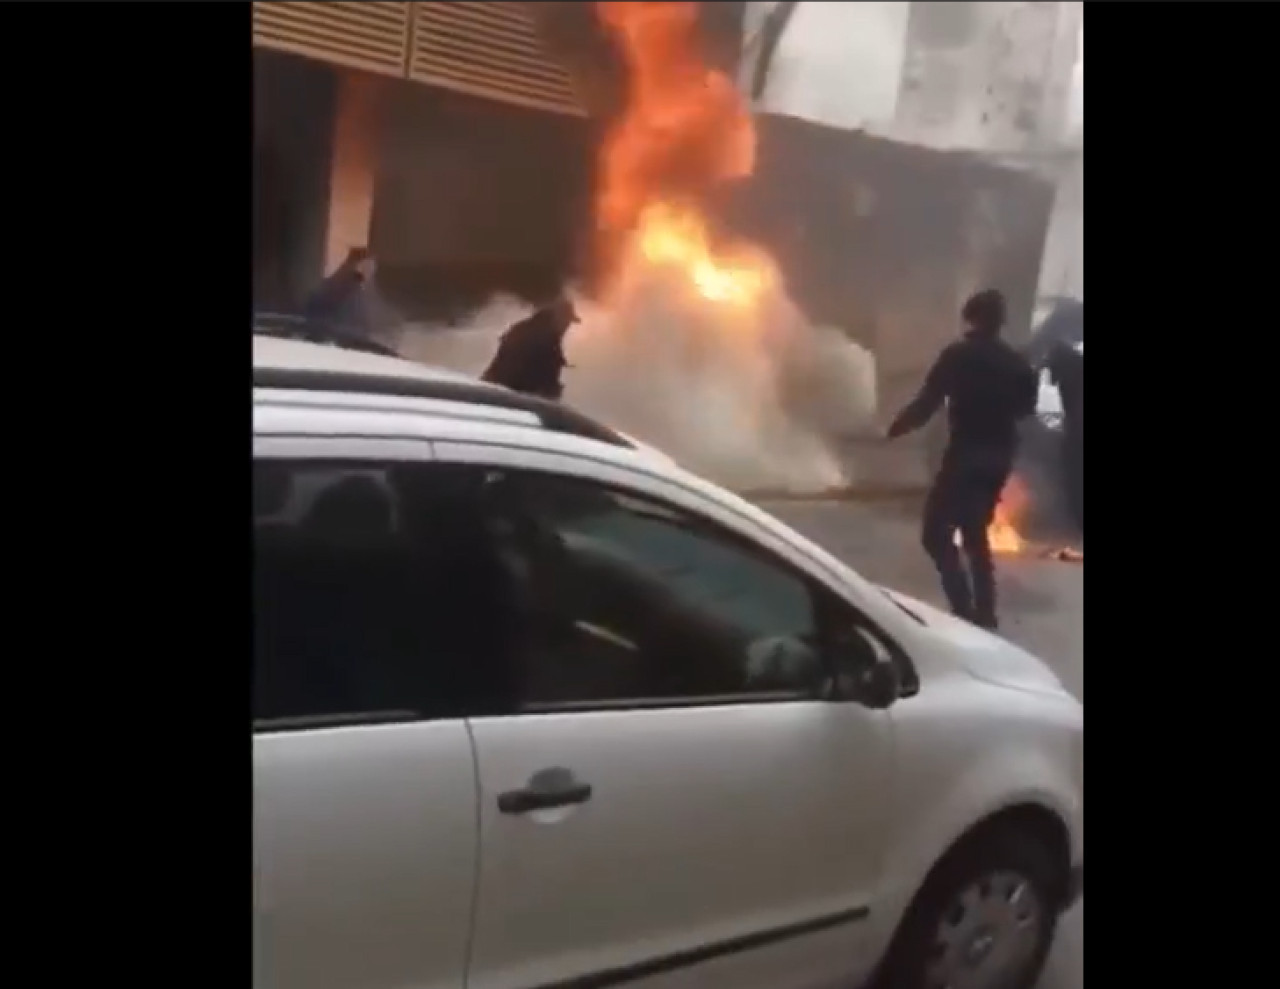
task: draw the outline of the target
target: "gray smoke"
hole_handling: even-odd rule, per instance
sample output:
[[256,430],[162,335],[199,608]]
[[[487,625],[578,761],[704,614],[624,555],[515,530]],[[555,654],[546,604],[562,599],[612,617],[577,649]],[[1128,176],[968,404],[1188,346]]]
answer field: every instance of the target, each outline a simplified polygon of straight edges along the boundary
[[[811,326],[781,292],[745,314],[694,296],[676,273],[648,269],[607,308],[585,299],[576,300],[582,320],[567,337],[566,401],[610,425],[664,451],[688,468],[737,490],[815,492],[845,486],[853,481],[853,467],[838,453],[842,437],[865,432],[875,417],[875,376],[872,356],[837,330]],[[409,327],[403,334],[398,348],[406,357],[478,375],[488,362],[504,329],[530,312],[527,304],[498,296],[458,328]]]

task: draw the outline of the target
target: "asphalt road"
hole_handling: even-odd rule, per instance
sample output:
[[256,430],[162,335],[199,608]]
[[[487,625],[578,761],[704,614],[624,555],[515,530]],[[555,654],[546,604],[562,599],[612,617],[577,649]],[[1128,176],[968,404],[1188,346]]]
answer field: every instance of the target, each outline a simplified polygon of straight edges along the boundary
[[[943,604],[934,571],[919,546],[914,516],[902,507],[833,502],[762,502],[762,506],[858,570],[863,576],[932,603]],[[1050,663],[1070,690],[1083,701],[1083,565],[1056,562],[1033,557],[1000,559],[999,576],[1002,633]],[[1064,918],[1048,967],[1037,989],[1083,989],[1083,902]]]

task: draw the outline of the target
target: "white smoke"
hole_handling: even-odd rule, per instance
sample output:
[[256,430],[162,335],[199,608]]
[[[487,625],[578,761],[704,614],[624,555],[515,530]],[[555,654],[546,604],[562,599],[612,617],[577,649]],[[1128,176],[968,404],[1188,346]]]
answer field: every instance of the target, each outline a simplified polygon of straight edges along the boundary
[[531,306],[516,298],[498,295],[457,325],[439,326],[412,322],[402,328],[395,347],[404,358],[480,376],[493,354],[500,336],[509,326],[531,313]]
[[[840,452],[842,438],[865,432],[875,417],[875,374],[872,356],[837,330],[810,327],[795,306],[780,293],[745,311],[696,297],[676,273],[646,269],[621,289],[609,307],[578,298],[581,321],[566,338],[565,401],[612,426],[668,453],[684,466],[729,487],[747,491],[817,492],[847,486],[854,472]],[[398,346],[405,357],[477,374],[486,366],[504,329],[530,312],[527,304],[498,296],[458,328],[410,327]]]

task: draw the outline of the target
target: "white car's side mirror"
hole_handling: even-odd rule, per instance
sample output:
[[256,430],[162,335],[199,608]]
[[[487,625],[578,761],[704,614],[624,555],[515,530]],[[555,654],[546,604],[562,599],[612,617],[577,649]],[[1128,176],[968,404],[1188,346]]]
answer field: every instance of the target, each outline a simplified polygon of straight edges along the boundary
[[872,709],[885,709],[900,697],[901,685],[898,669],[882,644],[869,632],[860,627],[855,627],[852,635],[833,647],[829,659],[834,665],[834,676],[830,677],[830,684],[827,699],[858,702]]

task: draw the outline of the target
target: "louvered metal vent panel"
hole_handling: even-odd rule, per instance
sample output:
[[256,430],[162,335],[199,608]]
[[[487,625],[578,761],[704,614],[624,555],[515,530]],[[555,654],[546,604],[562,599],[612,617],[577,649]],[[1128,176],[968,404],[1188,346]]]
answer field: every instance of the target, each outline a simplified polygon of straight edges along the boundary
[[379,2],[253,2],[253,44],[374,72],[402,77],[407,73],[411,3]]
[[409,75],[411,79],[493,99],[568,114],[585,114],[568,72],[544,49],[531,12],[520,2],[415,2]]

